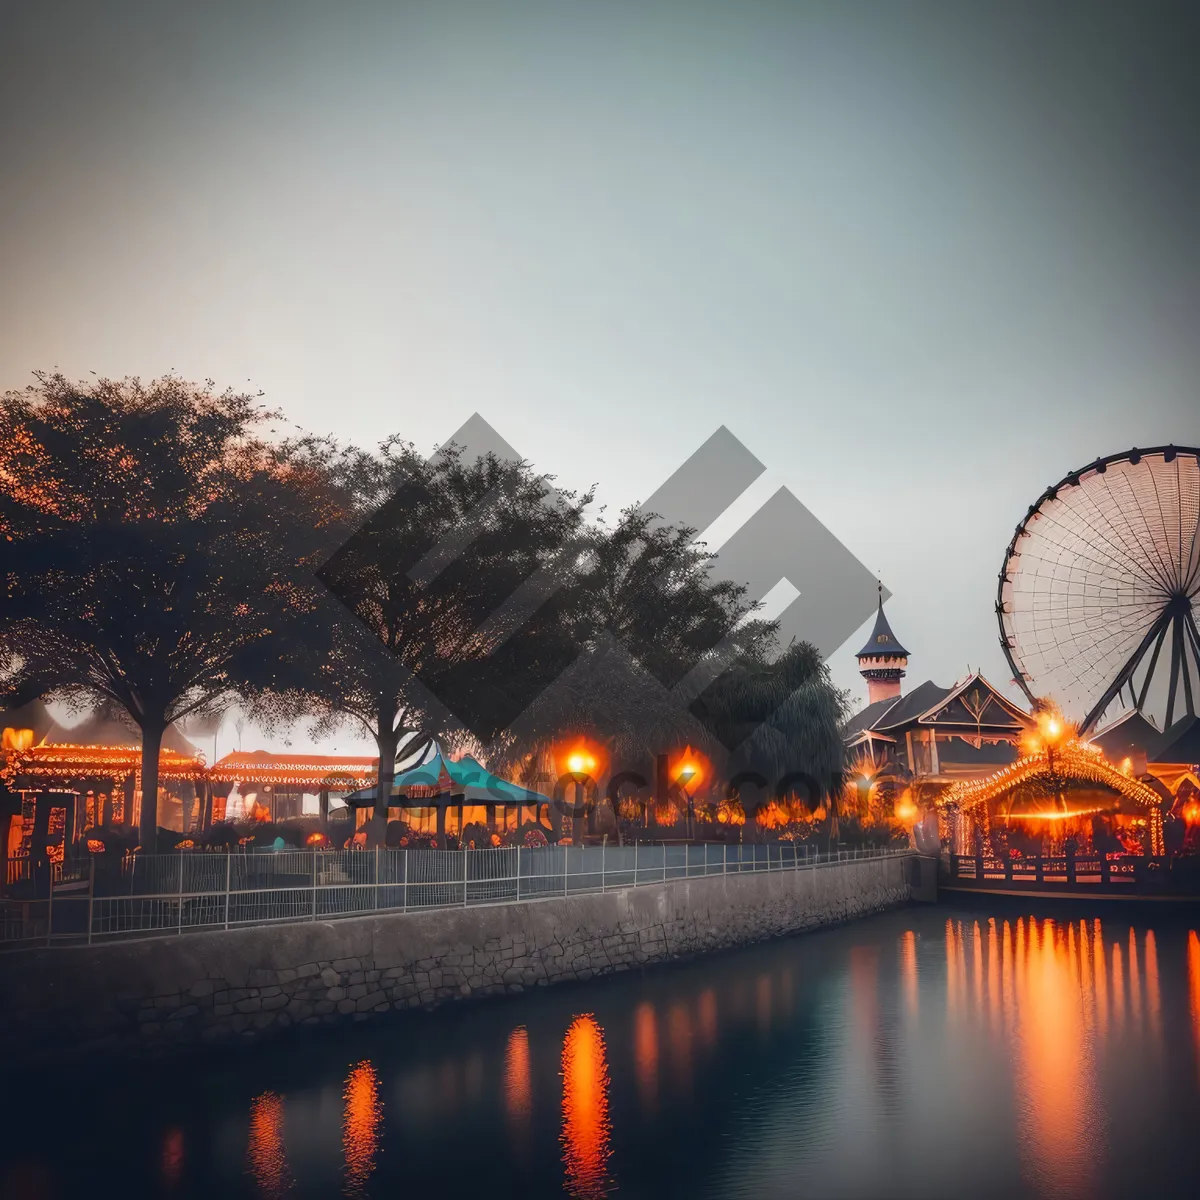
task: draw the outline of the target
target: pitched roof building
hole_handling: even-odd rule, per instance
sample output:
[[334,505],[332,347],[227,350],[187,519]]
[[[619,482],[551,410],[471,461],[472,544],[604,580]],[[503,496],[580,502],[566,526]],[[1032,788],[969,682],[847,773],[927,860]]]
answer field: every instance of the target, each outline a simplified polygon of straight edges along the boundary
[[843,726],[843,738],[851,761],[869,763],[872,770],[887,769],[925,781],[947,783],[991,772],[1017,758],[1020,740],[1033,724],[1030,715],[1003,695],[977,671],[948,689],[928,679],[906,695],[901,690],[909,655],[891,629],[883,611],[882,594],[873,634],[857,656],[861,673],[868,683],[870,703]]

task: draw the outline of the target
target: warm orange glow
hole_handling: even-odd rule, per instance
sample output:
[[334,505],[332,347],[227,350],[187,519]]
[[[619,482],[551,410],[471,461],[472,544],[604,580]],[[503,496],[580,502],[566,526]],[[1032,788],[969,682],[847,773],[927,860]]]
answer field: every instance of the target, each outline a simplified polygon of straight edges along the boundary
[[556,772],[560,775],[571,775],[586,776],[594,780],[599,779],[603,773],[606,757],[600,745],[585,738],[575,738],[558,748],[553,754]]
[[506,1047],[504,1087],[505,1103],[510,1129],[519,1144],[523,1147],[528,1138],[532,1108],[530,1053],[528,1030],[523,1026],[518,1026],[510,1033]]
[[1182,813],[1185,823],[1189,826],[1193,826],[1200,825],[1200,799],[1193,797],[1183,807]]
[[1195,930],[1189,931],[1187,954],[1191,1022],[1197,1071],[1200,1076],[1200,938]]
[[311,847],[324,847],[329,845],[329,838],[323,833],[317,831],[310,834],[306,839],[305,844]]
[[897,820],[909,827],[918,820],[919,810],[913,801],[910,789],[905,789],[898,798],[894,807],[894,814]]
[[677,783],[689,793],[694,793],[695,789],[709,778],[711,773],[707,759],[689,745],[669,758],[668,771],[669,778]]
[[719,804],[717,810],[717,822],[735,827],[744,825],[746,820],[744,808],[738,799],[724,799]]
[[656,1020],[653,1006],[647,1001],[642,1001],[634,1012],[634,1048],[637,1091],[642,1108],[649,1113],[657,1109],[658,1063],[659,1052]]
[[678,1090],[686,1094],[691,1093],[692,1047],[692,1036],[690,1015],[684,1003],[679,1002],[672,1005],[667,1014],[666,1021],[672,1068],[672,1080]]
[[1039,938],[1036,922],[1029,922],[1029,959],[1027,969],[1018,973],[1018,1010],[1021,1027],[1017,1109],[1024,1135],[1020,1142],[1030,1157],[1029,1172],[1042,1180],[1046,1194],[1092,1195],[1089,1179],[1094,1164],[1102,1158],[1096,1136],[1101,1124],[1093,1108],[1096,1091],[1092,1079],[1095,1069],[1077,980],[1072,973],[1066,932],[1047,920]]
[[251,1171],[262,1195],[272,1200],[282,1197],[289,1189],[292,1181],[287,1162],[284,1144],[284,1112],[282,1096],[266,1091],[252,1101],[250,1113],[248,1157]]
[[345,1190],[348,1195],[364,1195],[366,1183],[374,1169],[379,1137],[379,1128],[382,1122],[382,1103],[379,1097],[379,1082],[370,1060],[364,1060],[354,1067],[347,1078],[344,1093],[343,1146],[345,1157],[346,1177]]
[[1151,1032],[1156,1041],[1161,1038],[1161,997],[1155,933],[1151,930],[1145,933],[1145,968],[1147,1003]]
[[909,930],[902,935],[900,941],[900,959],[901,977],[905,1000],[906,1009],[910,1016],[914,1017],[918,1014],[919,988],[915,933]]
[[563,1099],[563,1124],[561,1138],[567,1190],[582,1200],[597,1200],[609,1191],[608,1165],[611,1130],[608,1114],[608,1075],[603,1031],[591,1014],[575,1017],[565,1036],[562,1054]]

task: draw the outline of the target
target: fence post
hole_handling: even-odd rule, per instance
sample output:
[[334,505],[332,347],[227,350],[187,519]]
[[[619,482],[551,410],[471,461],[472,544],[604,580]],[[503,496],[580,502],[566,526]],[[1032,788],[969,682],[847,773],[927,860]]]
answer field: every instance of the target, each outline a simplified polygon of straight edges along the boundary
[[227,848],[227,863],[225,887],[225,899],[224,928],[228,931],[229,925],[231,874],[232,850]]
[[317,910],[317,850],[314,848],[312,852],[312,877],[311,881],[312,893],[311,920],[315,921]]
[[374,851],[374,907],[376,911],[379,907],[379,879],[380,849],[377,844]]
[[409,852],[407,847],[404,852],[404,872],[403,895],[402,901],[403,911],[407,912],[407,901],[409,882]]
[[635,840],[635,856],[634,875],[633,886],[636,887],[638,882],[637,876],[638,870],[638,847],[639,843]]
[[177,904],[177,933],[182,933],[182,913],[183,891],[184,860],[185,856],[183,853],[177,853],[177,857],[179,861],[178,895]]
[[460,852],[463,857],[463,906],[467,907],[468,897],[468,849],[465,846]]
[[93,855],[90,860],[90,870],[88,900],[88,930],[87,941],[89,945],[92,943],[93,927],[93,911],[94,895],[95,873],[95,856]]
[[565,898],[568,894],[569,864],[569,856],[570,846],[563,846],[564,854],[564,887],[563,894]]
[[607,835],[605,835],[602,845],[602,892],[606,891],[606,855]]
[[521,859],[521,847],[519,843],[517,847],[516,884],[516,900],[520,900]]

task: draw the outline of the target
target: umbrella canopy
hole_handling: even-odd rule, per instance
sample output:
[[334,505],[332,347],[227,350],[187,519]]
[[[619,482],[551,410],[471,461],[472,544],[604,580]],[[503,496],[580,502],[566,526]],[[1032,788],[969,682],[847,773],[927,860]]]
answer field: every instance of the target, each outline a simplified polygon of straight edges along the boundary
[[[513,784],[490,773],[469,754],[458,760],[449,759],[438,746],[434,754],[426,761],[396,776],[391,793],[393,800],[428,801],[441,797],[460,797],[468,804],[503,804],[536,805],[551,803],[549,798],[529,789]],[[352,808],[375,804],[377,788],[367,787],[344,797],[344,802]]]

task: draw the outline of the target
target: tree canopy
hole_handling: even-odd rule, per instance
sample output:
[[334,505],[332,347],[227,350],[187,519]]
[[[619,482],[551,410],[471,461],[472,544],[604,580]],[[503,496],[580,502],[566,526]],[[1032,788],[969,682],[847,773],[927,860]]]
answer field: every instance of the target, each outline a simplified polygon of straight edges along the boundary
[[11,698],[56,695],[112,702],[126,713],[142,734],[142,842],[153,847],[157,822],[158,758],[163,732],[170,723],[225,703],[237,693],[287,683],[288,648],[313,609],[315,589],[305,584],[306,564],[320,546],[318,531],[331,517],[320,480],[256,436],[266,412],[256,397],[176,379],[73,382],[60,374],[46,374],[25,391],[6,394],[0,402],[0,536],[5,543],[0,653]]

